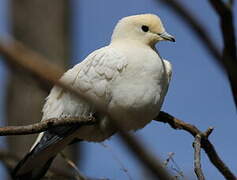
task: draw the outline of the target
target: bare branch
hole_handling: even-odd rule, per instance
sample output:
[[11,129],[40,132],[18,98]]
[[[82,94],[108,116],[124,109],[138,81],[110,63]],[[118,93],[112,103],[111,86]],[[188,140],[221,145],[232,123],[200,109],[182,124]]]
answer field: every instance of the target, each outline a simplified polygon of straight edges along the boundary
[[121,170],[126,174],[128,179],[131,180],[133,180],[128,170],[116,155],[113,150],[114,149],[112,149],[107,145],[105,143],[101,142],[100,144],[110,152],[116,162],[118,162],[118,166],[119,165]]
[[[222,33],[223,41],[224,41],[223,58],[224,61],[231,61],[233,65],[234,64],[236,65],[237,61],[236,44],[235,28],[234,27],[233,16],[231,7],[233,2],[229,1],[229,6],[221,0],[209,0],[209,2],[216,11],[219,16],[220,20],[220,25]],[[233,75],[228,73],[228,77],[231,83],[232,92],[234,93],[235,100],[237,103],[237,84],[235,83]],[[236,72],[236,70],[237,66],[235,66],[234,67]]]
[[96,123],[96,120],[92,117],[68,117],[64,118],[53,118],[46,120],[40,122],[32,125],[18,126],[10,126],[0,127],[0,136],[19,135],[23,135],[39,133],[56,127],[61,126],[75,125],[75,124],[79,126],[86,125],[92,125]]
[[201,154],[201,135],[199,134],[197,134],[194,141],[193,145],[195,153],[194,151],[194,169],[197,176],[198,180],[205,180],[205,178],[202,171],[201,166],[201,156],[200,158]]
[[[180,3],[178,1],[174,0],[156,0],[154,1],[159,1],[167,5],[178,15],[182,18],[180,19],[183,20],[190,28],[199,39],[202,44],[214,59],[224,72],[226,72],[227,76],[229,80],[236,108],[237,108],[237,72],[236,70],[237,68],[236,49],[234,45],[235,38],[231,39],[233,34],[234,27],[232,26],[231,28],[227,27],[228,31],[226,29],[225,34],[225,36],[228,36],[226,40],[225,47],[226,51],[231,51],[231,54],[227,53],[223,56],[222,55],[219,51],[215,43],[210,37],[206,31],[206,29],[198,19]],[[208,1],[218,2],[222,0],[220,0],[210,0]],[[224,24],[228,23],[229,24],[233,22],[231,20],[231,22],[227,22]],[[226,20],[230,21],[230,17]],[[226,44],[230,42],[230,45]],[[227,47],[231,49],[228,50]],[[235,54],[234,56],[232,55]]]
[[170,152],[169,154],[168,152],[168,157],[166,159],[163,163],[163,164],[166,168],[168,164],[174,155],[174,152]]
[[202,135],[204,138],[208,138],[211,133],[213,132],[214,128],[213,127],[209,127]]
[[173,157],[174,156],[174,152],[170,152],[169,154],[168,152],[168,157],[166,159],[163,163],[164,166],[167,167],[168,167],[168,163],[171,161],[172,162],[174,166],[170,165],[170,168],[176,173],[178,174],[174,176],[174,179],[179,179],[179,178],[183,179],[184,177],[184,176],[183,172],[179,166],[175,161]]
[[[213,129],[214,128],[209,128],[204,134],[196,127],[190,124],[184,122],[176,118],[169,114],[162,111],[159,114],[159,116],[155,118],[155,120],[160,122],[167,123],[174,129],[178,129],[186,131],[190,133],[195,138],[197,134],[202,134],[201,145],[201,146],[204,150],[208,156],[209,159],[213,164],[220,172],[226,179],[231,180],[236,180],[236,177],[220,158],[211,142],[207,138],[210,133]],[[207,135],[206,137],[203,135]]]
[[165,112],[161,111],[158,116],[158,117],[155,118],[155,120],[160,122],[167,123],[174,129],[178,129],[187,131],[188,132],[193,135],[194,138],[197,134],[201,134],[201,132],[198,128],[193,125],[187,123],[181,120],[176,118],[169,114]]

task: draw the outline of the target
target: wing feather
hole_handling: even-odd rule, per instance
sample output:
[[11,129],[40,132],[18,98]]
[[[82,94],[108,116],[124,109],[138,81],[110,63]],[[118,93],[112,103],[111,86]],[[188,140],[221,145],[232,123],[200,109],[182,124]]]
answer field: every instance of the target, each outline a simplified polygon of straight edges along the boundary
[[[112,81],[120,74],[127,64],[126,59],[110,47],[105,47],[91,53],[85,60],[80,63],[76,65],[65,73],[60,80],[72,87],[90,96],[94,97],[95,101],[99,102],[100,105],[106,107],[109,102],[111,98],[110,83]],[[50,118],[61,117],[89,115],[90,113],[94,113],[94,109],[88,104],[82,100],[79,100],[71,94],[59,87],[55,86],[51,91],[49,95],[46,99],[46,102],[43,109],[43,116],[42,120],[48,119]],[[69,133],[66,133],[72,131],[76,130],[68,127],[65,127],[66,132],[60,130],[53,130],[56,132],[57,136],[53,133],[49,131],[43,134],[41,134],[35,143],[32,148],[39,142],[43,142],[48,139],[51,142],[47,143],[41,143],[41,148],[44,148],[42,144],[49,146],[49,144],[58,142],[62,137],[60,137]],[[54,138],[50,137],[54,135]],[[41,140],[43,136],[44,140]]]

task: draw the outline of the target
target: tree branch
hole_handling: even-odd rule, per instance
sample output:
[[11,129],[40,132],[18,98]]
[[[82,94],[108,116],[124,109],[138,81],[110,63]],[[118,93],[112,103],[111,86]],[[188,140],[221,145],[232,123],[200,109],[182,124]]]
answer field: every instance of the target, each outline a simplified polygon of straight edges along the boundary
[[[236,46],[235,27],[234,29],[233,15],[231,7],[233,2],[228,2],[230,3],[228,6],[228,3],[224,3],[224,1],[220,0],[209,0],[209,2],[212,6],[219,16],[220,20],[220,25],[222,33],[223,41],[224,41],[223,58],[224,61],[231,61],[233,65],[235,63],[237,63]],[[232,78],[231,74],[228,74],[228,77],[231,83],[232,92],[234,93],[234,97],[236,102],[237,102],[237,85],[234,81],[233,76]],[[236,65],[235,68],[237,67]]]
[[195,153],[194,151],[194,169],[197,176],[198,180],[205,180],[205,178],[202,171],[201,166],[201,156],[200,158],[201,154],[201,135],[199,134],[197,134],[194,141],[193,145]]
[[236,180],[236,177],[220,158],[211,142],[209,141],[207,137],[212,132],[213,128],[209,128],[204,134],[196,127],[193,125],[186,123],[183,121],[174,117],[171,115],[162,111],[158,114],[160,115],[154,119],[159,122],[167,123],[174,129],[184,130],[184,131],[188,132],[195,138],[198,134],[202,134],[201,143],[201,147],[203,148],[207,155],[209,159],[212,163],[226,179],[231,180]]
[[50,129],[53,128],[61,126],[65,126],[76,125],[80,126],[87,125],[92,125],[96,123],[96,120],[92,117],[68,117],[64,118],[52,118],[47,120],[41,121],[38,123],[32,125],[16,126],[10,126],[0,127],[0,136],[19,135],[23,135],[39,133]]

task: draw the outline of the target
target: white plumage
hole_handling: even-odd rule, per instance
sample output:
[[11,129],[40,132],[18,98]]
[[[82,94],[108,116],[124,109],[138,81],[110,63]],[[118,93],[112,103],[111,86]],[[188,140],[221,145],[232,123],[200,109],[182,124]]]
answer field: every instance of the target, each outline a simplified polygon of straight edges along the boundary
[[[174,41],[174,38],[166,32],[160,20],[156,15],[148,14],[131,16],[122,19],[115,28],[111,42],[108,46],[104,47],[93,52],[84,60],[65,73],[61,79],[63,82],[89,96],[94,100],[99,107],[103,109],[126,130],[135,130],[142,128],[154,118],[159,112],[168,88],[171,76],[172,68],[170,63],[160,57],[155,48],[155,43],[162,40],[167,40]],[[45,148],[42,142],[43,133],[41,133],[31,150],[33,152],[39,145],[41,149],[37,153],[49,153],[50,155],[38,156],[46,158],[44,162],[53,157],[66,145],[76,138],[88,141],[103,141],[115,133],[115,131],[110,125],[110,121],[106,114],[104,115],[96,112],[96,108],[84,101],[76,98],[71,94],[59,87],[55,86],[51,91],[44,106],[42,120],[58,117],[83,116],[87,116],[95,114],[98,121],[97,125],[82,127],[68,135],[58,141],[54,141]],[[29,169],[23,168],[28,166],[24,165],[19,168],[18,174],[24,174],[28,173]],[[55,152],[48,152],[46,149],[50,146],[54,147]],[[30,164],[30,160],[25,160],[26,164]],[[64,135],[65,133],[61,134],[58,130],[59,135]],[[57,143],[61,144],[57,148]]]

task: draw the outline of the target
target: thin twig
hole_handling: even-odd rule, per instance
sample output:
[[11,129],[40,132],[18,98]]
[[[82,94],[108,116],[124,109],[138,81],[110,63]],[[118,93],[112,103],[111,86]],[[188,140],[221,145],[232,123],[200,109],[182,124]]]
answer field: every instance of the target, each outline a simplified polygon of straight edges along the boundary
[[133,180],[131,176],[132,175],[130,175],[128,170],[116,155],[112,149],[107,145],[104,143],[99,143],[110,152],[113,157],[118,163],[121,168],[120,168],[127,176],[129,180]]
[[77,167],[75,163],[71,160],[62,152],[60,152],[60,154],[64,161],[71,167],[75,170],[76,174],[76,176],[75,176],[77,180],[87,180],[87,178],[82,175],[80,171]]
[[214,128],[213,127],[209,127],[202,135],[204,138],[208,138],[211,133],[213,132]]
[[0,127],[0,136],[19,135],[23,135],[39,133],[59,126],[64,126],[75,125],[75,124],[79,126],[86,125],[92,125],[96,123],[96,120],[92,117],[66,117],[64,118],[53,118],[36,123],[31,125],[17,126],[10,126]]
[[171,160],[174,165],[174,167],[170,167],[179,175],[177,176],[175,177],[179,177],[184,178],[184,174],[180,167],[175,161],[173,157],[171,157]]
[[[144,146],[141,142],[137,141],[135,137],[130,133],[128,133],[121,128],[118,131],[120,136],[119,136],[122,141],[126,146],[127,144],[128,150],[129,150],[136,155],[135,157],[139,160],[144,167],[151,173],[151,175],[159,179],[166,180],[172,180],[172,178],[170,174],[168,173],[166,169],[162,167],[162,165],[161,161],[156,158],[152,155],[153,154],[145,149],[144,150]],[[118,127],[117,124],[116,127]],[[149,169],[146,168],[149,167]]]
[[167,167],[168,167],[168,163],[171,161],[174,165],[175,166],[170,165],[170,167],[174,172],[178,174],[179,175],[177,175],[173,178],[178,179],[179,177],[184,178],[184,175],[181,169],[177,163],[175,161],[173,157],[175,153],[174,152],[170,152],[169,154],[168,152],[168,157],[166,159],[163,163],[164,166]]
[[199,180],[205,180],[205,178],[201,168],[201,135],[199,134],[197,134],[194,141],[193,145],[194,149],[194,170],[198,179]]
[[[213,58],[221,68],[226,73],[229,80],[236,108],[237,108],[237,70],[236,72],[237,67],[237,63],[236,54],[235,57],[228,53],[227,52],[223,58],[222,54],[219,51],[214,41],[210,37],[206,31],[206,29],[200,21],[194,16],[192,12],[185,8],[183,7],[186,7],[179,2],[175,0],[155,0],[155,1],[164,3],[165,4],[169,7],[180,17],[182,21],[184,21],[199,39],[202,44],[206,49],[214,58]],[[226,48],[225,49],[229,51],[233,52],[235,51],[236,53],[236,48],[234,48],[234,42],[233,44],[234,39],[231,40],[230,38],[232,38],[233,32],[229,33],[226,30],[225,37],[229,39],[225,42],[231,42],[231,44],[225,47],[230,47],[231,45],[230,51]],[[213,2],[220,1],[222,0],[212,0]],[[228,23],[230,22],[224,22],[226,23],[224,24]],[[226,29],[230,30],[228,27]],[[234,27],[231,29],[234,30]],[[227,20],[229,21],[229,17]],[[227,45],[227,43],[224,44]]]
[[[231,180],[235,180],[237,179],[233,173],[231,171],[220,158],[211,142],[206,138],[205,139],[202,135],[201,143],[201,147],[203,148],[207,155],[209,159],[212,163],[226,179]],[[174,129],[184,130],[184,131],[188,132],[195,138],[197,134],[202,134],[202,133],[198,128],[193,125],[186,123],[183,121],[174,117],[171,115],[162,111],[161,111],[158,116],[158,117],[155,118],[155,120],[160,122],[167,123]],[[212,129],[214,128],[210,128],[203,134],[210,134],[210,131],[214,130]]]
[[166,159],[163,163],[163,164],[166,168],[171,159],[174,155],[174,152],[170,152],[169,154],[168,152],[168,157]]

